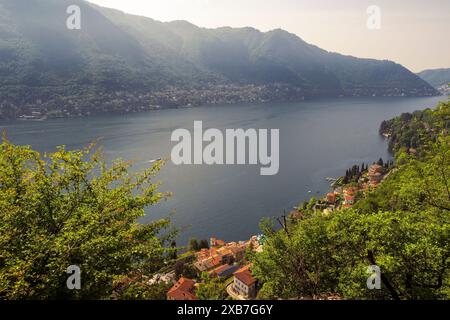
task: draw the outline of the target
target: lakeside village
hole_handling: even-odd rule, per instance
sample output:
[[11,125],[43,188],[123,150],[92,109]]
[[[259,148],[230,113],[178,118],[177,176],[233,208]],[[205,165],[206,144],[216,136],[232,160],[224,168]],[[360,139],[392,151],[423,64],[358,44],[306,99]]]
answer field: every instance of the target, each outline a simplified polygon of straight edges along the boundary
[[23,93],[20,97],[27,97],[27,101],[7,99],[7,94],[0,102],[0,119],[41,120],[53,118],[65,118],[82,117],[107,113],[124,114],[168,108],[179,108],[209,105],[230,105],[244,103],[291,102],[296,102],[319,97],[393,97],[416,96],[430,96],[434,94],[423,90],[399,88],[381,89],[361,89],[330,91],[308,90],[286,84],[277,83],[264,85],[244,84],[230,84],[208,85],[197,88],[181,88],[170,86],[164,90],[139,92],[101,90],[93,92],[80,89],[69,95],[61,93],[55,94],[49,93],[43,98],[41,92],[30,90]]
[[[226,243],[213,237],[209,242],[205,240],[198,242],[192,239],[187,253],[183,254],[177,261],[173,269],[166,273],[156,275],[149,281],[153,284],[162,282],[173,285],[167,293],[167,300],[200,300],[196,294],[200,284],[204,282],[205,276],[216,279],[222,283],[226,299],[237,300],[251,300],[257,297],[258,289],[261,285],[251,272],[252,265],[246,260],[246,253],[250,250],[256,252],[264,251],[264,236],[254,236],[248,241]],[[289,218],[294,220],[303,218],[306,209],[322,212],[323,215],[330,215],[336,210],[344,208],[350,208],[366,193],[378,187],[389,175],[393,167],[393,161],[385,162],[381,159],[371,166],[363,164],[359,166],[355,165],[347,171],[346,175],[336,180],[327,178],[331,182],[333,191],[327,194],[324,198],[317,200],[313,197],[310,202],[305,202],[290,213]],[[338,297],[328,297],[325,299],[338,299]]]

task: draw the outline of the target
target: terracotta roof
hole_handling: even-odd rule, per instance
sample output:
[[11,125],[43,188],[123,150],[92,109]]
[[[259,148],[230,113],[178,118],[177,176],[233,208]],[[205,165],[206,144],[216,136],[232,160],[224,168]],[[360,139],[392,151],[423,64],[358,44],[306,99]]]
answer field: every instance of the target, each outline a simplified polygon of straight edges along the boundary
[[198,300],[198,298],[193,294],[189,292],[180,291],[177,291],[173,292],[168,294],[168,295],[171,299],[175,300],[184,301],[189,301]]
[[195,285],[195,281],[183,277],[168,291],[167,296],[173,299],[174,300],[198,300],[198,299],[193,293],[193,292]]
[[217,256],[207,258],[201,261],[199,261],[196,263],[194,264],[200,269],[203,271],[206,270],[211,269],[220,265],[222,261],[222,259],[221,257],[216,255]]
[[241,271],[242,269],[233,274],[235,277],[243,283],[248,286],[250,286],[256,282],[256,280],[248,269]]
[[232,254],[236,254],[240,252],[245,251],[247,249],[247,245],[246,244],[244,245],[239,245],[231,247],[228,248],[228,249]]
[[212,271],[211,270],[210,274],[214,274],[220,276],[228,272],[228,275],[232,275],[233,273],[238,267],[233,265],[229,265],[225,264],[226,265],[222,265],[216,268]]
[[211,272],[215,273],[219,273],[228,269],[232,266],[229,265],[222,265],[218,267]]
[[221,256],[216,256],[212,258],[210,262],[211,267],[212,266],[216,266],[220,264],[221,264],[222,259]]
[[330,202],[335,202],[336,200],[336,195],[333,193],[328,193],[327,196],[327,201]]
[[219,246],[224,246],[226,245],[225,241],[218,239],[215,237],[211,237],[210,241],[212,246],[216,246],[221,247]]
[[377,164],[373,165],[369,168],[369,176],[372,175],[374,175],[376,173],[380,173],[383,169],[383,167]]
[[217,251],[217,255],[218,254],[222,256],[231,255],[234,253],[230,250],[232,248],[228,248],[224,247],[220,249]]
[[382,174],[380,172],[376,172],[375,173],[371,173],[370,172],[369,177],[380,177]]
[[343,193],[344,191],[344,195],[353,195],[355,193],[355,189],[352,187],[348,187],[350,188],[344,189]]
[[253,264],[249,264],[239,269],[236,273],[241,272],[248,270],[249,270],[252,265]]

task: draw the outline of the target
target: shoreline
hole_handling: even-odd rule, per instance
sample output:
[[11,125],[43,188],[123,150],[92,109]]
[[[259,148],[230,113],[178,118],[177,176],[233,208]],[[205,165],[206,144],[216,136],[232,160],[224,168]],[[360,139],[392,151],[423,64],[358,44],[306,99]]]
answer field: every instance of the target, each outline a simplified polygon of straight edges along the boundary
[[[344,99],[369,99],[398,98],[403,99],[428,98],[444,96],[446,94],[440,93],[441,94],[429,95],[350,95],[322,96],[302,97],[302,99],[277,99],[265,100],[245,101],[247,100],[229,102],[223,101],[215,103],[192,104],[178,105],[150,105],[146,107],[142,107],[137,109],[114,111],[113,110],[83,114],[73,114],[62,116],[53,116],[48,113],[43,114],[39,111],[32,111],[36,114],[23,114],[14,118],[0,118],[0,122],[17,121],[45,121],[67,119],[79,119],[106,116],[118,116],[129,115],[168,110],[172,110],[197,108],[220,107],[243,105],[265,105],[273,103],[279,103],[283,104],[294,103],[300,103],[306,101],[310,102],[327,100]],[[28,107],[32,110],[39,109],[35,106],[33,107]]]

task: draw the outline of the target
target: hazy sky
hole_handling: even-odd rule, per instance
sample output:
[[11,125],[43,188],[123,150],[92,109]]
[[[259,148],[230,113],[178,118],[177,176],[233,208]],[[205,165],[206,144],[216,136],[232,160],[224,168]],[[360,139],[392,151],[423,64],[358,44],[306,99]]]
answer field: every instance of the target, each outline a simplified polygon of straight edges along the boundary
[[[201,27],[214,28],[224,26],[238,27],[251,26],[264,31],[280,28],[296,34],[308,42],[327,50],[360,57],[392,60],[402,64],[416,72],[424,69],[450,67],[450,0],[282,0],[89,0],[103,6],[119,9],[126,12],[150,17],[159,21],[187,20]],[[370,30],[367,26],[368,15],[366,11],[370,5],[377,5],[381,10],[381,30]]]

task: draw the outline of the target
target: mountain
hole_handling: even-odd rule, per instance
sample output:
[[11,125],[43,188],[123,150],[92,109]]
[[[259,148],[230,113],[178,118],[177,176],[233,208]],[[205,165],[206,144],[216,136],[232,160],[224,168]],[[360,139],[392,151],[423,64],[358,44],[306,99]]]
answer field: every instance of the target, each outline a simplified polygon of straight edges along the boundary
[[436,88],[437,88],[448,85],[450,82],[450,68],[445,68],[447,69],[441,68],[443,69],[435,69],[425,70],[417,74],[420,77]]
[[[228,28],[208,29],[198,27],[186,21],[160,22],[149,18],[126,14],[117,10],[100,7],[81,0],[0,0],[0,118],[74,116],[105,112],[129,112],[154,108],[216,103],[227,103],[281,100],[297,100],[324,96],[433,95],[437,92],[424,81],[402,66],[393,62],[362,59],[329,52],[307,43],[295,35],[279,29],[264,33],[252,28]],[[66,29],[67,9],[68,5],[78,5],[81,9],[81,30]]]

